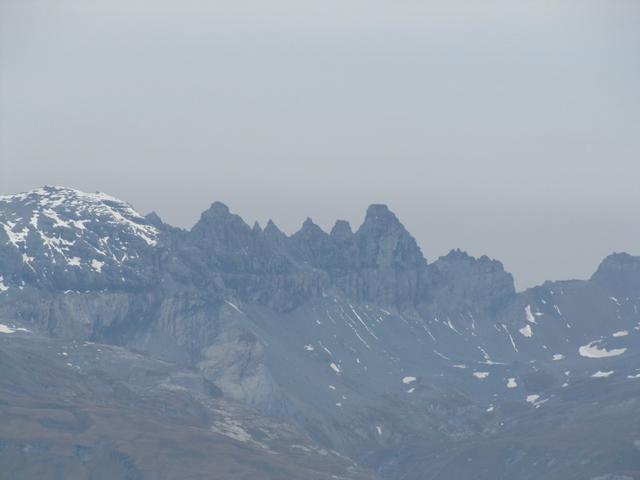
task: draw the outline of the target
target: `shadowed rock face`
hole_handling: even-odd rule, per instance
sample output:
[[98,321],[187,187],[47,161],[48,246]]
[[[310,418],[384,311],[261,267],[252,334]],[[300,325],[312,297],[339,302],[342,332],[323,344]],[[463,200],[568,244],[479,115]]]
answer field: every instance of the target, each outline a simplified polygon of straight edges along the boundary
[[324,232],[308,218],[300,230],[291,237],[290,250],[291,255],[315,268],[326,272],[331,282],[330,286],[337,287],[348,297],[360,301],[387,304],[412,305],[418,301],[420,294],[424,293],[424,277],[426,262],[414,238],[410,235],[392,212],[385,205],[371,205],[367,211],[364,222],[354,235],[347,222],[338,221],[329,235]]
[[[0,472],[11,471],[14,478],[92,478],[100,473],[115,478],[350,478],[494,480],[636,478],[640,472],[638,406],[640,393],[640,259],[621,253],[606,258],[589,281],[550,282],[518,294],[500,262],[454,250],[428,265],[415,240],[386,205],[371,205],[355,233],[347,222],[339,220],[328,234],[308,218],[297,233],[287,236],[272,222],[251,227],[221,203],[213,203],[189,232],[166,225],[156,214],[141,216],[128,204],[103,194],[89,194],[59,187],[46,187],[0,200]],[[57,477],[43,474],[49,464],[58,464]],[[163,462],[151,461],[156,451],[164,454]]]
[[459,250],[452,250],[448,255],[441,257],[428,267],[429,289],[429,297],[432,303],[442,306],[479,307],[495,311],[515,297],[515,289],[512,275],[504,271],[503,265],[498,261],[492,260],[485,256],[476,259]]
[[634,295],[640,287],[640,258],[632,256],[626,253],[615,253],[605,258],[591,278],[592,282],[604,285],[610,285],[621,295]]
[[357,268],[361,277],[362,290],[350,292],[365,301],[408,305],[415,304],[424,292],[424,278],[426,262],[414,238],[410,235],[392,212],[384,205],[373,205],[368,208],[364,222],[353,237],[358,249],[358,261]]
[[337,287],[346,296],[362,301],[409,305],[416,303],[425,291],[424,275],[427,264],[414,239],[385,205],[372,205],[368,210],[363,224],[354,235],[346,222],[337,222],[331,234],[327,234],[308,217],[300,230],[290,237],[285,235],[270,221],[264,231],[256,228],[252,229],[238,216],[233,214],[222,203],[214,203],[201,217],[200,221],[186,235],[181,255],[194,271],[198,272],[200,281],[212,285],[223,285],[235,291],[242,298],[265,302],[271,307],[282,310],[291,310],[310,298],[321,296],[324,291]]

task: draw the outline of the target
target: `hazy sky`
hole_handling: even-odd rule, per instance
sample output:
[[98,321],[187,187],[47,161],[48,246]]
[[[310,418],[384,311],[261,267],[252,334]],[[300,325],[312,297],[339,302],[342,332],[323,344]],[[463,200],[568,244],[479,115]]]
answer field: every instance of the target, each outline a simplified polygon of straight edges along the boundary
[[249,222],[271,218],[286,232],[294,232],[308,215],[328,230],[336,218],[346,218],[357,228],[369,203],[386,202],[415,236],[430,262],[454,247],[500,259],[515,276],[519,289],[549,279],[589,277],[603,257],[614,250],[640,254],[640,0],[513,1],[315,0],[206,1],[182,0],[0,0],[0,193],[13,193],[49,183],[103,191],[127,200],[144,213],[154,209],[169,223],[189,228],[213,200],[222,200]]

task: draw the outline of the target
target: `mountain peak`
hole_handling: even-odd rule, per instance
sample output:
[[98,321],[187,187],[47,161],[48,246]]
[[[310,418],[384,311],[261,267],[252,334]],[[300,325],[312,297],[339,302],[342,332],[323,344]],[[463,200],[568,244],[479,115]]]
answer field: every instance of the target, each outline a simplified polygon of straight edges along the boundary
[[311,228],[316,226],[316,225],[310,217],[306,217],[305,221],[303,223],[303,228]]
[[392,237],[397,239],[401,238],[415,244],[415,241],[396,216],[385,204],[373,204],[368,207],[364,221],[355,234],[361,241],[365,238],[369,238],[376,242],[383,237]]
[[395,215],[389,208],[386,204],[371,204],[367,209],[365,218],[392,218],[397,219]]
[[461,261],[471,263],[476,263],[480,264],[491,265],[497,269],[495,270],[504,270],[502,263],[496,260],[492,259],[486,255],[482,255],[479,257],[475,257],[471,255],[465,251],[458,248],[450,250],[448,254],[437,259],[443,261]]
[[220,228],[224,229],[229,227],[237,229],[249,231],[251,229],[239,215],[231,213],[229,207],[222,202],[216,201],[206,210],[202,213],[199,221],[194,226],[192,230],[197,230],[202,229],[205,225],[209,225],[208,229],[215,228]]
[[208,212],[215,215],[227,215],[231,212],[230,211],[229,207],[225,204],[221,202],[217,201],[216,201],[212,203],[210,207],[207,211]]
[[271,219],[269,219],[263,231],[264,238],[269,244],[274,245],[281,245],[288,239],[287,235],[283,233]]
[[632,285],[640,287],[640,257],[634,256],[624,252],[619,253],[614,253],[608,256],[601,262],[596,271],[592,276],[590,280],[603,284],[610,284],[611,286],[628,285]]
[[600,266],[632,264],[636,264],[640,262],[640,258],[629,254],[625,252],[614,252],[603,259]]
[[338,240],[343,240],[351,238],[353,236],[353,232],[350,225],[348,221],[342,220],[337,220],[334,225],[330,233],[330,235]]
[[228,207],[224,204],[220,202],[214,202],[207,210],[202,213],[200,219],[191,229],[191,233],[203,244],[220,246],[224,245],[224,248],[237,248],[248,243],[251,235],[251,228],[239,215],[231,213]]
[[69,208],[81,206],[85,204],[108,202],[116,204],[130,206],[127,202],[101,192],[88,193],[74,188],[60,186],[44,185],[46,186],[19,193],[0,196],[0,202],[21,202],[28,201],[29,204],[36,204],[42,207],[47,207],[51,208],[60,207],[64,207]]
[[285,235],[273,221],[272,219],[269,219],[264,230],[264,233],[268,236],[275,236],[280,237],[285,236]]
[[310,217],[307,217],[303,223],[301,229],[297,233],[303,233],[306,235],[320,235],[325,236],[326,232],[323,231],[321,227],[316,224]]
[[145,218],[148,222],[156,227],[161,227],[164,223],[159,215],[154,211],[153,211],[146,215],[145,214]]
[[477,258],[460,249],[453,249],[446,255],[440,257],[428,266],[429,289],[431,298],[441,305],[459,305],[472,304],[489,308],[494,308],[515,295],[515,288],[512,275],[505,271],[501,262],[491,259],[485,255]]
[[394,213],[384,204],[372,204],[367,209],[364,221],[358,230],[357,234],[360,235],[364,234],[378,236],[382,234],[391,232],[392,230],[401,231],[406,231]]
[[470,256],[467,252],[462,250],[459,248],[454,248],[456,249],[451,249],[445,256],[440,258],[463,260],[465,260],[474,259],[475,261],[474,257]]

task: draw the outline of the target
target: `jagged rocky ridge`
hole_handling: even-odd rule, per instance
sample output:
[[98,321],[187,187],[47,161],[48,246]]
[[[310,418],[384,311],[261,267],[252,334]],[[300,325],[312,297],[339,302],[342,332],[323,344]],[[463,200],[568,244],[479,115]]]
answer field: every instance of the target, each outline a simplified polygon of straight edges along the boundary
[[[354,232],[346,221],[338,221],[328,234],[309,219],[290,237],[273,224],[250,226],[221,203],[214,203],[190,231],[172,228],[154,214],[143,217],[125,203],[103,194],[87,194],[66,188],[47,187],[23,194],[0,197],[0,317],[2,349],[13,352],[7,362],[29,361],[35,342],[47,342],[56,362],[65,348],[60,370],[70,369],[80,382],[91,379],[96,371],[142,396],[167,385],[184,390],[197,405],[226,401],[238,413],[218,419],[206,415],[199,420],[205,431],[223,432],[231,443],[259,445],[261,436],[246,409],[253,409],[267,421],[287,423],[305,442],[310,452],[327,451],[340,455],[331,475],[380,475],[385,478],[510,478],[636,478],[640,467],[638,423],[632,413],[638,408],[640,260],[624,253],[607,257],[589,281],[553,282],[516,294],[512,278],[495,259],[476,258],[457,250],[428,264],[412,236],[385,205],[371,205],[361,226]],[[84,354],[94,344],[121,348],[151,362],[189,370],[192,380],[185,386],[169,375],[151,383],[115,375],[112,365]],[[145,475],[144,453],[125,453],[136,475]],[[291,472],[300,466],[291,457],[292,441],[279,451]],[[0,428],[0,440],[16,450],[15,431]],[[9,397],[24,386],[11,376],[2,390]],[[553,442],[563,430],[568,437],[557,445]]]

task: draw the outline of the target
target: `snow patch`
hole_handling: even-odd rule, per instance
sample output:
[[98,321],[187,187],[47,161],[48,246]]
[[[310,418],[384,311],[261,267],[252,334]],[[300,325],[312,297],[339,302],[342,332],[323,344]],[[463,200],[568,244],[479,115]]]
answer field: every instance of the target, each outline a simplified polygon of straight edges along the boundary
[[527,337],[531,337],[533,336],[533,332],[530,325],[528,323],[527,325],[519,330],[519,331],[523,336]]
[[589,358],[603,358],[619,356],[625,353],[627,349],[625,348],[607,350],[603,348],[598,348],[597,346],[602,340],[591,341],[590,343],[579,348],[579,354],[584,357]]
[[212,431],[241,442],[252,442],[252,436],[244,429],[240,423],[235,420],[229,418],[225,418],[224,421],[217,421],[210,427]]
[[508,378],[507,384],[507,388],[511,389],[516,388],[517,388],[518,385],[515,378],[511,377],[513,378]]
[[104,266],[104,262],[102,262],[96,259],[93,259],[91,263],[91,267],[98,273],[101,273],[102,271],[102,267]]
[[531,309],[531,305],[527,305],[525,308],[525,310],[526,320],[531,323],[536,324],[535,316],[532,313]]
[[416,381],[417,379],[416,377],[412,376],[405,376],[402,380],[403,383],[407,385],[412,383]]
[[601,370],[598,371],[591,376],[594,378],[606,378],[610,376],[615,372],[613,371],[600,371]]
[[488,372],[473,372],[473,376],[481,380],[485,379],[491,374]]
[[14,333],[16,330],[4,324],[0,323],[0,333],[9,334]]
[[29,232],[29,228],[25,227],[19,232],[14,232],[13,229],[14,224],[8,225],[3,223],[3,227],[8,238],[8,242],[12,244],[15,248],[19,248],[19,243],[26,243],[26,238]]

